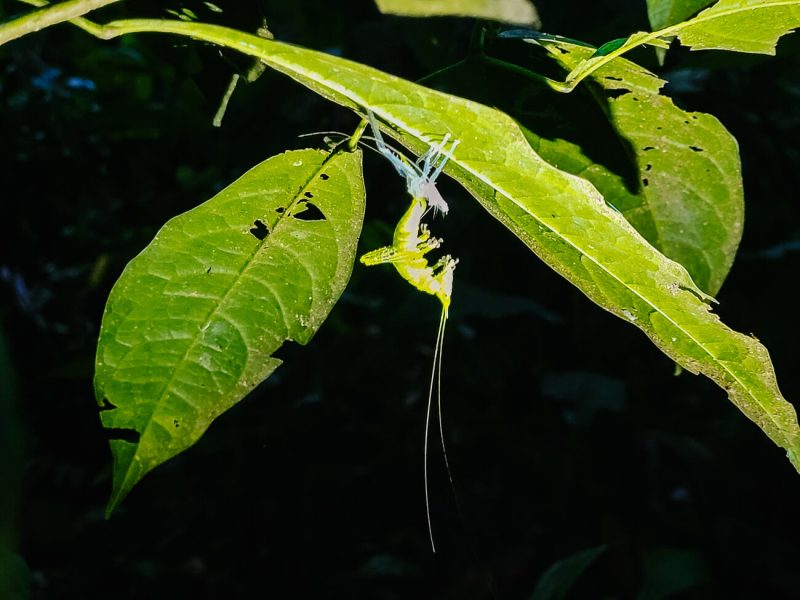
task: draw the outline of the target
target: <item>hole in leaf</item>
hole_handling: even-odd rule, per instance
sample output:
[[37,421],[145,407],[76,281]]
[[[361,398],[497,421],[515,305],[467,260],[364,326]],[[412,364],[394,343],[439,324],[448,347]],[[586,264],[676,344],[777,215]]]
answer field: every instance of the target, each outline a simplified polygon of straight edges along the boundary
[[120,440],[135,444],[139,443],[141,435],[138,431],[128,428],[107,428],[105,431],[105,435],[108,440]]
[[299,207],[291,214],[297,219],[305,221],[315,221],[326,220],[325,216],[319,208],[310,202],[305,202],[297,206]]
[[615,81],[622,81],[622,78],[610,76],[605,76],[604,79]]
[[645,171],[650,171],[653,165],[648,163],[645,167]]
[[285,207],[278,207],[274,210],[279,214],[283,214],[285,211]]
[[647,178],[643,178],[642,181],[644,187],[647,187],[649,184],[649,182]]
[[310,191],[306,191],[305,193],[304,191],[304,196],[309,199],[314,197],[312,193]]
[[705,149],[695,146],[690,146],[690,149],[695,152],[703,152],[704,150]]
[[175,428],[179,428],[180,426],[180,421],[177,419],[173,419],[173,424]]
[[268,227],[260,220],[254,220],[254,226],[248,231],[261,242],[266,238],[269,233]]
[[101,400],[101,404],[98,410],[100,412],[116,409],[117,407],[110,402],[106,397]]
[[209,274],[211,271],[211,267],[208,267],[206,271],[206,274]]
[[320,175],[320,179],[324,180],[328,180],[329,179],[329,175],[325,173],[323,173]]
[[648,146],[643,148],[643,151],[648,151],[653,150],[656,148],[652,146]]
[[627,94],[631,93],[630,90],[624,89],[617,89],[613,90],[604,90],[604,95],[608,98],[612,99],[616,99]]

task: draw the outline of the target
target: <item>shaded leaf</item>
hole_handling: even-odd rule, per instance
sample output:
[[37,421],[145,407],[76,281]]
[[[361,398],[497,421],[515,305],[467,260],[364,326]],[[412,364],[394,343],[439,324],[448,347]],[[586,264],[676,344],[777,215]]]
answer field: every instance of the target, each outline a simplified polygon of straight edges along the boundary
[[275,370],[281,361],[271,355],[287,340],[307,344],[331,309],[349,280],[365,205],[360,152],[331,154],[314,149],[283,153],[259,164],[207,202],[169,221],[145,250],[130,262],[112,290],[105,310],[96,357],[95,389],[104,427],[109,428],[114,459],[113,489],[109,513],[146,473],[196,442],[214,419],[236,403]]
[[648,17],[652,29],[657,30],[683,21],[695,14],[702,9],[712,4],[716,0],[647,0]]
[[555,168],[536,154],[514,121],[504,113],[471,101],[432,90],[352,61],[216,26],[162,21],[116,21],[105,28],[109,35],[146,31],[172,32],[237,49],[256,57],[327,98],[363,114],[369,107],[389,133],[420,154],[448,133],[460,141],[445,170],[473,194],[480,203],[542,259],[602,307],[639,328],[661,349],[690,372],[705,374],[727,391],[731,400],[777,444],[787,450],[794,465],[800,468],[800,430],[794,408],[781,396],[767,350],[755,339],[727,328],[709,308],[709,299],[695,284],[685,269],[656,250],[615,210],[610,208],[590,182]]
[[473,17],[509,23],[535,26],[539,26],[539,17],[533,4],[528,0],[375,0],[381,13],[408,16],[424,17],[429,16],[456,16]]
[[565,598],[576,581],[595,560],[606,551],[607,546],[603,545],[585,550],[560,560],[554,564],[542,575],[530,600],[561,600]]
[[672,548],[656,548],[648,551],[645,555],[643,568],[644,574],[642,587],[635,600],[661,600],[674,597],[681,593],[708,582],[710,578],[707,566],[701,553],[695,550]]
[[[683,111],[659,91],[666,82],[633,62],[620,58],[593,72],[591,92],[601,104],[615,129],[629,144],[630,156],[636,166],[639,188],[633,192],[628,191],[622,179],[584,157],[559,160],[564,153],[580,155],[580,149],[559,144],[551,158],[549,151],[554,142],[542,141],[535,147],[549,162],[592,181],[610,203],[622,212],[643,236],[664,254],[683,265],[701,289],[713,295],[718,292],[732,265],[743,230],[744,204],[740,161],[737,142],[716,118],[708,114]],[[592,54],[589,48],[564,42],[540,42],[551,51],[552,57],[568,70]]]

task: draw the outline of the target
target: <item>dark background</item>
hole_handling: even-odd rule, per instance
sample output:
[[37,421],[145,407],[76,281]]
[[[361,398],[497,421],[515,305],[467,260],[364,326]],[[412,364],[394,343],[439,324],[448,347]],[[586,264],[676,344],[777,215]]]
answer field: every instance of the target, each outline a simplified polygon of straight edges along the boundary
[[[150,34],[102,43],[64,24],[0,48],[0,163],[3,227],[0,245],[0,305],[6,360],[0,360],[0,543],[17,547],[18,556],[0,553],[0,575],[25,578],[32,598],[529,598],[542,574],[558,560],[606,544],[606,549],[572,588],[570,598],[800,598],[798,559],[800,478],[777,448],[707,380],[687,374],[673,377],[673,364],[638,331],[598,308],[543,264],[450,180],[439,186],[452,206],[449,218],[433,225],[459,262],[444,358],[445,422],[455,497],[438,454],[432,457],[432,516],[440,553],[431,555],[426,528],[422,479],[422,439],[426,394],[438,309],[436,301],[415,291],[390,270],[356,267],[346,293],[309,347],[288,344],[277,353],[286,362],[267,382],[216,422],[196,446],[146,477],[109,521],[102,517],[110,486],[110,456],[91,389],[93,353],[105,299],[126,262],[142,249],[167,219],[207,199],[253,165],[275,153],[323,141],[296,136],[319,130],[353,131],[356,117],[269,70],[255,84],[239,85],[220,129],[210,123],[232,73],[249,62],[187,40]],[[720,295],[718,313],[733,328],[756,335],[769,348],[786,398],[800,398],[797,352],[800,190],[800,53],[796,39],[782,42],[777,58],[674,51],[660,70],[648,52],[636,56],[674,82],[668,89],[682,107],[716,114],[741,143],[748,219],[739,257]],[[465,56],[475,23],[468,19],[413,20],[381,16],[369,1],[220,2],[221,16],[188,2],[201,18],[253,31],[265,16],[276,38],[335,53],[414,80]],[[598,43],[647,27],[644,1],[539,0],[544,30]],[[361,251],[383,245],[407,202],[402,183],[385,161],[365,156],[368,206]],[[512,106],[534,83],[474,65],[430,84],[500,106]],[[157,2],[139,1],[105,11],[100,16],[164,16]],[[494,49],[523,63],[535,60],[535,49],[521,45]],[[554,119],[570,124],[562,96],[547,96]],[[581,133],[603,147],[607,129]],[[12,15],[22,5],[0,2],[0,17]]]

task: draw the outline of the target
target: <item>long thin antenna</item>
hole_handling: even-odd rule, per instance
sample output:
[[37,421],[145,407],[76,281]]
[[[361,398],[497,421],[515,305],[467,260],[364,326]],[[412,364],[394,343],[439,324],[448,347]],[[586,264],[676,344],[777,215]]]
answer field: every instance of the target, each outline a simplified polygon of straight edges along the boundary
[[445,328],[448,316],[447,309],[443,305],[442,310],[442,314],[440,318],[441,325],[441,329],[439,345],[437,373],[437,401],[439,428],[440,438],[445,464],[452,491],[455,497],[455,490],[452,473],[450,469],[443,430],[442,407],[442,395],[441,391],[442,379],[441,373],[442,369],[443,345],[444,341]]
[[[445,325],[447,317],[447,310],[443,306],[436,339],[426,413],[424,448],[424,485],[427,523],[432,552],[437,553],[433,534],[430,507],[428,472],[429,434],[431,412],[434,384],[438,374],[437,400],[439,427],[443,451],[444,445],[443,430],[441,420],[441,358]],[[448,474],[452,485],[452,479],[445,451],[445,462],[448,470]]]

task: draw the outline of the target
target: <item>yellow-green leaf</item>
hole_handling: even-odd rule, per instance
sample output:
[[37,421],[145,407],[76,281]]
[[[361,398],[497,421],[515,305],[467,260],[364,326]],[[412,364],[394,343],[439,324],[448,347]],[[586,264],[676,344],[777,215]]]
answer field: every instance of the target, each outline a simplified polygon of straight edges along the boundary
[[281,361],[271,355],[288,340],[306,344],[327,316],[349,280],[365,207],[360,152],[331,154],[314,149],[283,153],[259,164],[207,202],[167,222],[144,251],[130,262],[112,290],[105,310],[96,357],[95,389],[103,424],[109,430],[114,461],[113,488],[109,513],[146,473],[196,442],[214,419],[235,404],[275,370]]

